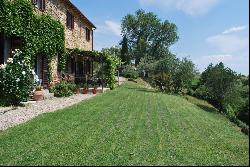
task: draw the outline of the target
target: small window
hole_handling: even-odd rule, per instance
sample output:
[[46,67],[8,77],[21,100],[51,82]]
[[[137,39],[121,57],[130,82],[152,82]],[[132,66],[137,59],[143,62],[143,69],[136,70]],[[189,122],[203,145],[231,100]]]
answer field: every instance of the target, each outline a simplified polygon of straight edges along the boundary
[[45,9],[45,0],[32,0],[32,4],[35,5],[36,5],[36,6],[39,10],[44,11]]
[[89,28],[86,27],[86,40],[89,41],[90,41],[90,33],[91,33]]
[[74,17],[71,13],[67,12],[67,23],[66,23],[68,28],[70,29],[74,29]]

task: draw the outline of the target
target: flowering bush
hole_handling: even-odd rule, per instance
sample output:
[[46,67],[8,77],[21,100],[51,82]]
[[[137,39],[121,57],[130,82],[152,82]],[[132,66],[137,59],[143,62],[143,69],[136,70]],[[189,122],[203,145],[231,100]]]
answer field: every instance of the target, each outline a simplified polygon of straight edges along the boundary
[[20,102],[28,100],[31,93],[33,89],[33,79],[34,71],[32,70],[30,65],[27,60],[26,60],[22,57],[22,53],[20,50],[16,50],[12,53],[14,58],[10,58],[7,60],[7,64],[4,64],[0,65],[0,103],[2,103],[6,105],[16,105],[20,104]]

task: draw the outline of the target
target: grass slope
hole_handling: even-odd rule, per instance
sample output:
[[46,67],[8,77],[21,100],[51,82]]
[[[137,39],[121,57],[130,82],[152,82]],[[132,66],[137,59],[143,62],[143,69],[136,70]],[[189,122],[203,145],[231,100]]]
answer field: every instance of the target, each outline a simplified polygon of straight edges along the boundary
[[225,118],[218,114],[211,112],[207,112],[200,107],[189,102],[184,98],[155,92],[144,88],[138,84],[130,82],[115,90],[98,96],[87,101],[57,112],[44,114],[26,123],[0,133],[0,165],[249,165],[249,138],[240,132],[240,130]]

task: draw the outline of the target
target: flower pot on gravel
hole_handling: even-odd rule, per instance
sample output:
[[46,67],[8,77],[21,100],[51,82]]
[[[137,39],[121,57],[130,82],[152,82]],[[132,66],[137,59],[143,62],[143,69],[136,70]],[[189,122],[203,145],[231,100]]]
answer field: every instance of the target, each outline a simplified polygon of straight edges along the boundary
[[83,90],[83,94],[88,94],[88,88],[84,88]]
[[85,82],[85,84],[83,84],[83,94],[88,94],[88,86]]
[[43,90],[41,86],[37,87],[36,88],[36,89],[33,94],[33,99],[36,101],[42,101],[44,98],[44,94]]
[[92,91],[93,94],[96,94],[97,92],[97,88],[94,88]]

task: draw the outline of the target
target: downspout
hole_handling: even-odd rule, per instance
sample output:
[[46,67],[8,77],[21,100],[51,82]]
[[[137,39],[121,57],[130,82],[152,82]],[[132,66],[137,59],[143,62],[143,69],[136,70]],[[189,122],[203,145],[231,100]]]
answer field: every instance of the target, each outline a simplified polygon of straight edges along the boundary
[[92,52],[94,49],[94,38],[93,33],[96,28],[93,28],[92,31]]

